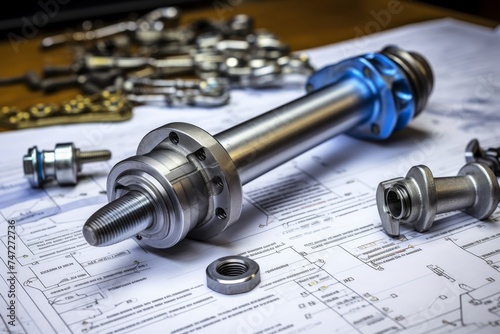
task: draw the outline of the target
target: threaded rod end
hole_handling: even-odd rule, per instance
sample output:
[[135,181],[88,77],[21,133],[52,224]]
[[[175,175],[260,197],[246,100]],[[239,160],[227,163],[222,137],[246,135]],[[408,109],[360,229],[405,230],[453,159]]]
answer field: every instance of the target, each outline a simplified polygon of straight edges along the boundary
[[96,212],[88,219],[83,228],[83,234],[87,242],[93,246],[108,246],[125,240],[134,236],[148,228],[153,223],[153,217],[154,207],[148,197],[141,193],[136,191],[132,191],[111,202]]
[[96,150],[94,151],[80,151],[77,153],[77,157],[78,161],[80,164],[87,163],[110,160],[111,156],[111,151],[107,150]]

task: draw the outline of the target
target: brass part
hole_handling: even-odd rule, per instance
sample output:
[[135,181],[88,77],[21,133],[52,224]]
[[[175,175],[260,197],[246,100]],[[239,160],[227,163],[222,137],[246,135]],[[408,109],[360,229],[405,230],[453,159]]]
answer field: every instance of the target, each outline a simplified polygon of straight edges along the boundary
[[107,90],[91,96],[84,96],[78,95],[74,98],[60,104],[52,104],[38,103],[23,110],[21,110],[16,107],[2,107],[0,110],[0,131],[21,129],[34,128],[55,125],[98,122],[111,122],[124,121],[131,118],[133,105],[126,97],[118,93],[111,93]]

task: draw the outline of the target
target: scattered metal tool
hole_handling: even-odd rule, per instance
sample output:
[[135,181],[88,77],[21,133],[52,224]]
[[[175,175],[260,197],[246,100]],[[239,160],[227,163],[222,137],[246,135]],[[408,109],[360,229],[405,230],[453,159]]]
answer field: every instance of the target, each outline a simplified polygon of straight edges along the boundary
[[123,84],[123,90],[130,92],[125,94],[128,100],[139,104],[147,103],[149,104],[157,102],[169,106],[193,106],[205,108],[216,107],[227,104],[230,99],[230,90],[228,82],[222,78],[209,78],[205,80],[192,79],[194,80],[184,80],[180,79],[174,80],[159,80],[145,79],[129,80]]
[[76,87],[80,89],[83,94],[96,94],[104,90],[116,80],[116,78],[123,75],[123,71],[119,69],[112,69],[105,71],[98,71],[76,74],[78,73],[66,74],[62,68],[59,74],[55,74],[56,68],[49,69],[50,74],[43,77],[38,77],[36,73],[32,71],[28,71],[25,75],[5,78],[0,78],[0,86],[12,85],[13,84],[24,84],[30,91],[37,91],[39,90],[46,94],[48,94],[72,87]]
[[489,148],[485,150],[481,148],[478,139],[473,139],[466,145],[465,155],[465,159],[467,163],[472,162],[479,162],[484,164],[490,168],[498,176],[500,176],[500,147],[494,148]]
[[[102,89],[107,88],[99,84],[107,78],[113,78],[114,71],[121,71],[124,78],[129,72],[147,67],[151,69],[150,78],[162,78],[187,74],[195,74],[199,79],[218,78],[229,79],[232,87],[261,87],[283,85],[283,77],[290,74],[311,75],[314,70],[310,64],[308,57],[302,54],[290,54],[289,47],[270,32],[262,29],[254,30],[253,19],[247,15],[237,15],[225,21],[199,20],[185,26],[177,26],[179,14],[175,8],[162,8],[145,15],[135,23],[131,21],[91,31],[44,39],[42,45],[54,45],[55,40],[61,42],[70,39],[81,42],[99,40],[107,37],[130,32],[134,33],[133,43],[140,43],[139,51],[135,51],[105,54],[101,52],[80,52],[71,65],[61,66],[46,66],[43,76],[50,77],[65,75],[57,80],[77,85],[86,90],[92,85]],[[61,87],[55,78],[41,87]],[[156,42],[158,38],[163,39],[164,43]],[[99,78],[98,83],[94,82],[94,77]]]
[[383,227],[386,233],[391,236],[400,236],[400,223],[412,224],[415,230],[422,232],[429,230],[433,224],[436,214],[458,210],[462,210],[466,213],[480,220],[488,218],[495,211],[500,199],[500,188],[497,180],[491,169],[482,164],[473,162],[467,164],[461,169],[456,177],[434,178],[429,168],[422,165],[412,167],[404,178],[398,178],[381,182],[378,187],[376,195],[377,204]]
[[259,265],[252,259],[242,256],[228,256],[217,259],[206,268],[207,282],[207,287],[219,293],[229,295],[244,293],[248,292],[254,289],[261,281]]
[[[87,27],[81,31],[44,38],[41,45],[43,49],[71,42],[75,53],[73,62],[69,64],[45,65],[40,78],[33,70],[22,75],[0,79],[0,85],[24,84],[31,90],[38,90],[47,94],[71,87],[79,88],[83,95],[94,95],[104,91],[109,91],[127,101],[124,105],[141,104],[158,104],[174,107],[184,106],[213,107],[224,105],[230,101],[230,88],[256,88],[282,86],[289,75],[309,76],[315,71],[305,54],[291,54],[288,46],[267,30],[255,30],[253,18],[242,14],[220,21],[202,19],[183,26],[179,25],[180,12],[176,7],[157,8],[134,21],[121,22],[104,27]],[[9,129],[75,122],[82,122],[89,117],[93,120],[108,121],[103,113],[74,113],[85,117],[65,117],[69,114],[51,103],[32,107],[27,111],[12,107],[4,107],[0,116],[0,128]],[[195,80],[178,80],[180,75],[196,76]],[[75,108],[88,110],[85,104],[77,103]],[[150,83],[140,83],[134,78],[139,78]],[[186,85],[189,81],[196,81],[196,84]],[[133,89],[124,87],[132,83]],[[29,113],[35,109],[43,112]]]
[[105,161],[111,159],[111,152],[107,150],[87,151],[80,151],[80,149],[74,147],[73,143],[58,143],[53,151],[39,151],[36,146],[29,149],[27,154],[23,158],[23,163],[24,173],[33,188],[38,188],[50,180],[55,179],[59,185],[75,185],[77,182],[77,175],[83,164],[92,162]]
[[76,43],[89,42],[125,33],[134,35],[138,39],[144,39],[144,42],[160,41],[160,37],[168,37],[177,36],[180,34],[172,34],[165,36],[157,33],[164,31],[173,26],[178,26],[179,14],[178,8],[172,7],[163,7],[154,10],[146,14],[135,21],[130,21],[120,22],[91,30],[72,32],[43,38],[40,43],[41,48],[49,48],[62,45],[71,42]]
[[33,91],[40,89],[40,82],[41,80],[37,74],[33,71],[27,71],[25,74],[12,77],[1,77],[0,80],[0,86],[5,86],[15,84],[25,84],[27,88]]
[[160,59],[149,57],[121,57],[89,56],[85,58],[85,68],[91,71],[107,71],[116,70],[125,71],[136,70],[147,67],[151,68],[153,74],[157,77],[170,77],[174,75],[191,73],[202,79],[213,78],[227,78],[233,87],[244,88],[256,88],[281,85],[285,76],[291,74],[296,74],[307,76],[313,73],[314,69],[309,62],[309,58],[304,54],[282,55],[275,59],[257,58],[251,50],[244,55],[238,56],[208,50],[190,55],[177,56]]
[[106,246],[134,237],[142,244],[158,248],[169,248],[187,236],[203,240],[217,235],[238,220],[242,206],[242,185],[328,139],[345,132],[363,138],[381,140],[390,136],[392,132],[403,128],[423,110],[433,86],[432,71],[426,60],[418,54],[390,46],[377,53],[371,53],[349,59],[322,69],[310,77],[306,86],[309,94],[213,136],[196,126],[184,123],[167,124],[147,134],[140,143],[136,155],[120,162],[113,167],[108,177],[107,192],[110,203],[92,215],[83,227],[83,234],[89,245]]

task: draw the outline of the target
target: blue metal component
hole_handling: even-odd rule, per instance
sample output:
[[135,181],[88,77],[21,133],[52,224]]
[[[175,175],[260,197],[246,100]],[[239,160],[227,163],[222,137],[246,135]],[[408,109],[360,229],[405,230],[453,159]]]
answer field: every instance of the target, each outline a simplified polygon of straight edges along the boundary
[[404,128],[416,114],[415,94],[409,81],[401,67],[386,55],[381,53],[369,53],[342,61],[336,64],[327,66],[314,73],[308,80],[305,88],[310,92],[315,91],[329,85],[341,85],[346,84],[346,79],[355,78],[359,84],[369,88],[364,99],[366,103],[372,105],[371,115],[364,121],[346,133],[359,138],[379,140],[388,138],[394,131]]
[[43,182],[45,178],[44,176],[43,165],[43,152],[41,151],[37,151],[35,147],[35,150],[37,157],[34,163],[37,167],[38,178],[37,179],[37,186]]

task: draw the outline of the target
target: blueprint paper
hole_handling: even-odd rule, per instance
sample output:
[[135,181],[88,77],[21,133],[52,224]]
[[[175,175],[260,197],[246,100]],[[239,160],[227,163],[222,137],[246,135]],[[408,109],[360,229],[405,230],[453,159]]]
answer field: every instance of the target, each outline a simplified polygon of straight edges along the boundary
[[[124,123],[74,125],[1,133],[0,188],[0,331],[18,333],[297,333],[499,333],[500,322],[500,210],[496,211],[488,221],[479,221],[459,211],[440,215],[429,232],[419,233],[403,224],[400,238],[389,238],[382,229],[375,202],[375,189],[380,181],[405,175],[412,165],[426,164],[436,177],[455,175],[464,164],[464,148],[471,138],[478,138],[484,147],[500,147],[500,35],[493,30],[447,19],[413,25],[358,39],[307,51],[314,65],[318,67],[393,44],[422,53],[434,69],[435,87],[427,107],[409,126],[384,142],[367,142],[341,135],[307,152],[244,186],[244,205],[240,221],[218,236],[205,242],[186,240],[167,250],[144,249],[132,240],[107,247],[88,246],[80,232],[87,218],[106,203],[106,174],[115,163],[134,154],[140,140],[146,133],[163,124],[181,121],[193,123],[213,134],[303,95],[303,81],[289,83],[282,89],[233,91],[230,104],[220,109],[209,109],[140,107],[135,109],[133,120]],[[53,149],[55,143],[70,141],[83,150],[106,148],[113,152],[112,161],[84,165],[78,186],[72,187],[47,186],[43,189],[32,189],[22,174],[22,155],[35,144],[40,149]],[[206,288],[205,268],[218,257],[236,254],[250,257],[260,264],[262,281],[252,292],[231,296],[221,295]]]

